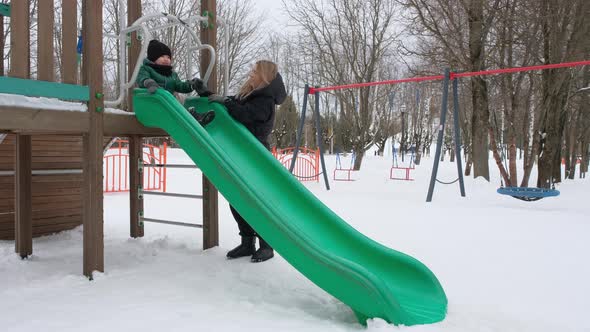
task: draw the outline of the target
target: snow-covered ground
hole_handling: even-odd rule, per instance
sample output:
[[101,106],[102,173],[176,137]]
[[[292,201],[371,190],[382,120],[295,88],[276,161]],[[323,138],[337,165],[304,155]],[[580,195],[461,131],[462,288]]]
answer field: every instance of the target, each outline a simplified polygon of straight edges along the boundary
[[[357,229],[379,242],[415,257],[425,263],[439,278],[449,298],[448,316],[442,323],[412,327],[397,327],[376,319],[369,322],[368,331],[590,331],[590,319],[586,315],[590,306],[590,240],[590,207],[588,203],[590,180],[567,181],[559,186],[561,196],[528,203],[495,194],[500,179],[492,160],[490,164],[494,177],[491,183],[466,178],[467,198],[460,198],[458,184],[447,186],[437,185],[433,203],[424,203],[433,160],[427,157],[413,173],[416,182],[389,181],[390,157],[367,156],[355,182],[331,182],[332,190],[326,192],[322,182],[305,185],[320,199]],[[90,282],[82,276],[82,229],[34,240],[34,254],[30,260],[20,260],[14,253],[13,242],[0,240],[0,331],[9,331],[276,331],[363,331],[349,308],[311,283],[280,257],[255,265],[247,259],[227,261],[224,253],[238,243],[237,229],[224,199],[220,196],[220,247],[202,252],[201,229],[147,224],[144,239],[129,239],[128,194],[108,194],[105,199],[105,272]],[[201,201],[146,197],[146,216],[192,222],[201,222]],[[201,189],[200,171],[170,169],[168,192],[200,193]],[[455,163],[443,162],[439,178],[447,181],[456,178]],[[178,149],[169,153],[170,163],[190,163],[189,159]],[[334,168],[335,156],[326,156],[329,172]]]
[[[55,98],[37,97],[30,97],[22,95],[0,93],[0,106],[11,106],[25,108],[39,109],[61,111],[70,111],[87,112],[87,105],[83,103],[63,101]],[[106,108],[104,113],[109,113],[123,115],[135,115],[133,113],[118,109],[112,108]]]

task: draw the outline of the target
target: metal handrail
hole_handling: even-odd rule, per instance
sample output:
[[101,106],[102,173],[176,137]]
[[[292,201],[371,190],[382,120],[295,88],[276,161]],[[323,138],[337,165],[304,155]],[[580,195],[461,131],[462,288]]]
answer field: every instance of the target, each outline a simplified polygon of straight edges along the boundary
[[[120,75],[119,80],[126,83],[120,85],[119,95],[117,99],[113,101],[105,101],[105,106],[112,107],[119,105],[123,100],[125,95],[125,91],[134,85],[140,68],[139,64],[145,56],[147,49],[148,43],[143,42],[142,47],[135,66],[133,74],[127,83],[125,79],[126,71],[126,60],[127,56],[126,39],[127,34],[135,31],[142,30],[143,36],[143,40],[151,40],[152,36],[150,31],[143,23],[151,19],[163,17],[175,22],[160,26],[153,29],[154,30],[176,26],[183,26],[198,46],[191,48],[197,51],[204,49],[210,51],[210,62],[203,79],[206,85],[214,68],[216,56],[216,51],[211,45],[205,44],[201,44],[200,40],[194,31],[190,28],[186,22],[173,15],[165,13],[155,13],[142,16],[138,19],[130,26],[126,28],[121,27],[121,31],[118,36],[120,47],[120,55],[119,63],[120,69],[119,71]],[[208,18],[194,16],[189,18],[189,21],[202,21]],[[119,8],[123,8],[122,5],[123,1],[120,0]]]
[[141,217],[139,218],[140,226],[144,226],[143,225],[144,222],[148,222],[164,224],[179,226],[197,228],[203,228],[203,225],[199,224],[195,224],[183,222],[173,221],[161,219],[147,218]]
[[151,167],[159,168],[161,167],[166,168],[170,168],[189,169],[198,169],[199,167],[195,165],[177,164],[143,164],[144,167]]
[[149,195],[160,196],[177,197],[184,198],[197,199],[201,199],[204,197],[201,195],[184,194],[176,193],[158,192],[146,191],[141,189],[139,192],[140,195]]

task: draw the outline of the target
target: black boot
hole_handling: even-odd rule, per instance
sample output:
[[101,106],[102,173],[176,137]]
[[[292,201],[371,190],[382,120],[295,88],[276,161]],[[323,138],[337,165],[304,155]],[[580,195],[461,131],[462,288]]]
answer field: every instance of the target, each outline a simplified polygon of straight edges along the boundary
[[209,111],[203,114],[197,112],[194,108],[195,107],[189,107],[188,112],[204,127],[212,121],[215,117],[215,112],[213,111]]
[[259,237],[260,248],[252,255],[251,261],[255,263],[265,261],[274,257],[274,251],[272,247],[265,241],[261,238]]
[[255,236],[241,236],[241,244],[227,253],[227,258],[233,259],[236,258],[248,256],[254,254],[255,250]]

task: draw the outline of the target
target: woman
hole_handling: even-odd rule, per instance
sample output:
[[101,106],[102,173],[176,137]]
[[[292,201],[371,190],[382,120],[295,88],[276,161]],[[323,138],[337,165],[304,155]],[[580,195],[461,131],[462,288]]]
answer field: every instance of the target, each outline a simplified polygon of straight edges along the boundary
[[[262,60],[257,62],[251,71],[248,78],[236,96],[230,97],[224,97],[213,95],[209,96],[209,101],[223,103],[232,117],[246,127],[266,148],[270,150],[269,137],[274,126],[275,112],[276,105],[282,104],[287,95],[283,81],[276,64],[269,61]],[[251,262],[260,262],[268,260],[274,256],[274,252],[272,248],[239,214],[230,204],[230,209],[238,225],[241,238],[241,244],[227,253],[227,257],[231,259],[252,255]],[[256,235],[259,239],[259,249],[255,250],[255,241]],[[196,91],[201,95],[206,91]]]

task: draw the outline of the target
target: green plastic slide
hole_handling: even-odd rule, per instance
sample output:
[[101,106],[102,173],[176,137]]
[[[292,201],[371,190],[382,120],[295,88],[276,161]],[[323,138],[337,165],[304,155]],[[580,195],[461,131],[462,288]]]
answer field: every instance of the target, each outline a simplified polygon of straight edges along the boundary
[[170,134],[200,168],[220,192],[273,248],[295,268],[317,285],[352,308],[360,322],[364,324],[368,318],[378,317],[395,324],[411,325],[434,323],[444,319],[447,307],[447,299],[443,289],[434,274],[418,260],[379,244],[357,231],[327,207],[309,191],[283,166],[240,124],[234,121],[221,104],[208,102],[206,98],[188,98],[185,107],[194,106],[198,112],[213,110],[216,114],[215,120],[204,128],[200,126],[179,102],[169,93],[161,89],[151,96],[143,88],[134,92],[134,108],[138,119],[144,126],[161,128]]

